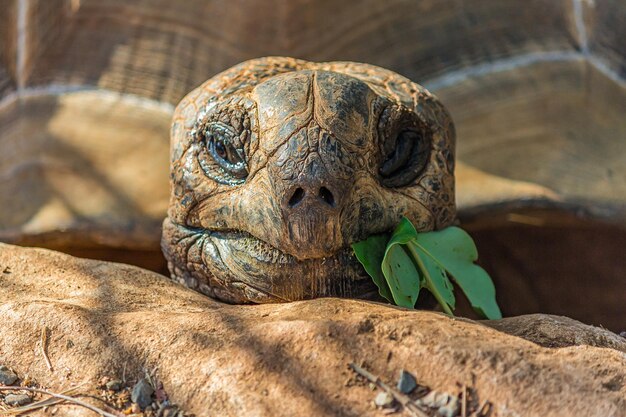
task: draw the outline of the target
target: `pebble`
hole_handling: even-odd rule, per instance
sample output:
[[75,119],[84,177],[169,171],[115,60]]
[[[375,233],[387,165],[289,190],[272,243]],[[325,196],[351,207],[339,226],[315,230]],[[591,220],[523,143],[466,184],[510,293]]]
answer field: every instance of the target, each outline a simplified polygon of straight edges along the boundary
[[439,408],[445,406],[449,401],[450,396],[444,393],[440,393],[433,390],[431,391],[425,396],[415,401],[418,403],[426,406],[432,408]]
[[384,408],[390,408],[394,405],[394,401],[395,401],[392,395],[386,392],[380,392],[375,398],[374,402],[376,406]]
[[0,366],[0,385],[3,385],[8,386],[12,385],[16,382],[18,378],[16,374],[8,368],[5,366]]
[[121,390],[122,386],[122,381],[118,380],[110,380],[112,381],[108,381],[105,385],[107,389],[107,390],[114,391],[116,392]]
[[137,383],[133,388],[131,395],[131,401],[136,404],[142,409],[143,409],[152,404],[152,396],[154,392],[154,389],[146,379],[140,379]]
[[28,404],[32,401],[31,397],[25,394],[10,394],[6,395],[4,400],[7,405],[14,406],[20,406]]
[[434,391],[430,391],[425,397],[416,400],[417,404],[436,409],[437,415],[444,417],[452,417],[456,415],[459,409],[459,402],[458,397],[444,393]]
[[406,371],[402,369],[400,377],[397,384],[397,389],[404,394],[408,394],[412,392],[417,386],[417,382],[413,375]]
[[456,416],[459,410],[459,401],[458,397],[451,397],[451,398],[447,405],[440,407],[437,411],[437,413],[443,417],[451,417]]
[[162,417],[176,417],[178,413],[178,408],[174,406],[169,406],[165,408],[164,408],[162,412],[161,413]]

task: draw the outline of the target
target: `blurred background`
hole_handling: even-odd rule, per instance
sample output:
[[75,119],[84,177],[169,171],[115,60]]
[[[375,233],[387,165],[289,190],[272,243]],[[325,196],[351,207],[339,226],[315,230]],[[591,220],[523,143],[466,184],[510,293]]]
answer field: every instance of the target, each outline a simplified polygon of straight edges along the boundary
[[245,59],[269,55],[283,55],[317,61],[346,60],[365,62],[389,68],[416,81],[436,94],[450,110],[457,127],[457,198],[462,226],[476,238],[483,266],[493,275],[504,315],[538,312],[561,314],[618,331],[626,329],[626,2],[622,0],[256,0],[186,0],[0,0],[0,241],[55,249],[80,256],[118,261],[166,272],[159,246],[160,225],[166,211],[168,194],[168,127],[173,108],[187,92],[215,74]]

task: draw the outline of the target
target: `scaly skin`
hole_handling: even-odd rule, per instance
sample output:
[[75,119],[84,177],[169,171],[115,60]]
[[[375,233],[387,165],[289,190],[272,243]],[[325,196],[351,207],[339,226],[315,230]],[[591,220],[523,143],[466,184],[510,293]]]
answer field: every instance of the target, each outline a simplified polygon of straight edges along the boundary
[[280,302],[325,296],[370,297],[376,289],[352,253],[350,245],[370,235],[390,231],[405,214],[421,232],[447,227],[455,219],[454,184],[454,126],[444,106],[424,88],[390,71],[370,65],[347,62],[314,63],[288,58],[273,57],[250,60],[220,73],[187,95],[176,108],[171,131],[171,199],[161,243],[173,278],[208,295],[229,302]]

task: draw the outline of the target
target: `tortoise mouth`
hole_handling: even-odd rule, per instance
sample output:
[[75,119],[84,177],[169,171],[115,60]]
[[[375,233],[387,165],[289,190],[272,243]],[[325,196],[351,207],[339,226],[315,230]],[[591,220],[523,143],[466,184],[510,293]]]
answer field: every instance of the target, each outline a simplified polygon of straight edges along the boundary
[[230,302],[283,302],[330,296],[357,298],[373,298],[377,292],[375,286],[355,256],[351,247],[345,247],[325,258],[300,259],[254,236],[248,232],[239,230],[214,230],[188,227],[166,220],[164,227],[163,250],[170,263],[172,275],[187,285],[211,296]]
[[[329,256],[314,256],[303,258],[299,258],[277,247],[247,231],[235,229],[214,230],[210,229],[199,229],[199,232],[209,234],[212,238],[227,241],[235,248],[242,250],[247,250],[249,254],[257,259],[261,262],[267,262],[281,264],[291,264],[295,262],[309,261],[318,260],[324,262],[327,260],[341,256],[349,257],[353,254],[353,250],[350,245],[342,247]],[[353,260],[356,261],[356,256]]]

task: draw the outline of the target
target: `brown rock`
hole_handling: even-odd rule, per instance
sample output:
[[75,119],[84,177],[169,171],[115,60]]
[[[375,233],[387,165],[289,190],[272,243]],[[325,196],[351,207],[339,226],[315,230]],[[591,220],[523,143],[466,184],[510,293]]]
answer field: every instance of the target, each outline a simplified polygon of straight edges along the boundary
[[[198,415],[257,415],[261,416],[310,415],[376,416],[380,412],[371,406],[375,394],[364,384],[344,384],[353,375],[346,365],[354,360],[392,385],[401,368],[414,374],[419,383],[441,392],[458,393],[458,383],[473,387],[480,400],[493,403],[493,416],[561,416],[566,415],[623,416],[626,404],[626,343],[611,333],[562,318],[538,315],[507,319],[485,324],[425,311],[409,311],[375,303],[351,300],[325,299],[276,305],[236,306],[221,304],[176,284],[159,275],[133,267],[79,259],[46,250],[0,245],[0,266],[10,266],[13,274],[0,276],[1,362],[57,391],[86,380],[98,382],[102,375],[120,375],[125,366],[128,378],[143,378],[144,369],[158,368],[158,377],[173,402]],[[48,371],[42,358],[32,353],[44,325],[52,332],[48,352],[58,369],[71,368],[69,380]],[[372,332],[358,332],[363,320],[372,322]],[[68,337],[76,348],[65,349]],[[523,331],[535,327],[539,332]]]

